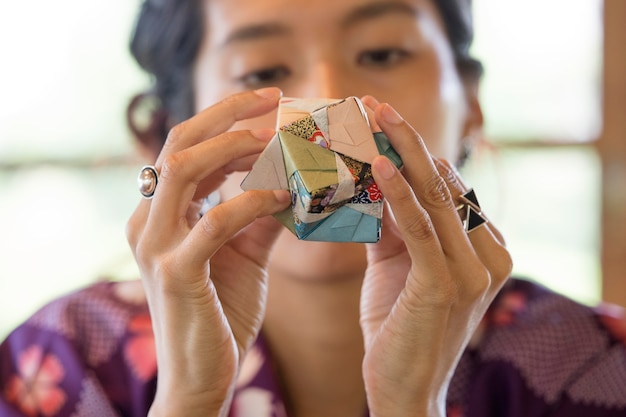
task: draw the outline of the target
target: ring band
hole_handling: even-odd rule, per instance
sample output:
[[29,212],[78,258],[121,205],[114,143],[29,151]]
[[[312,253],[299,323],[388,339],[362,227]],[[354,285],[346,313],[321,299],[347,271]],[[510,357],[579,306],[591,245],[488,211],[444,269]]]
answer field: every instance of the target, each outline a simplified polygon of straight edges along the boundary
[[157,169],[151,165],[147,165],[142,167],[137,178],[139,190],[143,197],[147,199],[151,199],[155,192],[158,183],[158,179],[159,175]]
[[457,208],[467,234],[472,231],[488,222],[487,218],[483,214],[479,204],[475,193],[473,189],[471,189],[459,197],[459,205]]

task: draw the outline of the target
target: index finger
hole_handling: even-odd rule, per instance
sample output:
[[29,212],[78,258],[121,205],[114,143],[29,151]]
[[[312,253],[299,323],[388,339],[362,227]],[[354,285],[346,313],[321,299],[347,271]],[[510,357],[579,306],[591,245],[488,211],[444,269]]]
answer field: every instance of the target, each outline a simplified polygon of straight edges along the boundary
[[235,122],[260,116],[276,108],[279,100],[282,96],[282,91],[275,87],[270,87],[252,91],[248,91],[232,95],[205,109],[191,118],[175,126],[170,131],[162,151],[155,165],[159,167],[166,156],[199,143],[207,139],[218,135],[230,129]]
[[375,112],[377,120],[394,148],[401,156],[404,164],[403,173],[421,206],[427,211],[441,243],[449,256],[467,256],[469,241],[460,221],[452,196],[445,181],[439,173],[427,148],[419,134],[387,103],[376,106]]

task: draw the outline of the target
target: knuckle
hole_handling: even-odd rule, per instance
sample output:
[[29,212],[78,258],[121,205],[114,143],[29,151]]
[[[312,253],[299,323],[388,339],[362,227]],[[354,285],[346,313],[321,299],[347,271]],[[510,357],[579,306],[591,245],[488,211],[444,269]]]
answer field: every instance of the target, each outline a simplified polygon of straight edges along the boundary
[[228,96],[227,96],[221,100],[221,104],[228,107],[235,106],[239,103],[241,96],[241,94],[233,94]]
[[136,218],[137,214],[133,213],[130,218],[126,224],[125,232],[127,241],[132,249],[136,248],[139,239],[140,231],[139,233],[138,221]]
[[492,284],[492,276],[489,270],[484,265],[480,264],[471,270],[474,271],[468,279],[464,281],[464,292],[468,299],[474,300],[483,298],[488,292]]
[[469,300],[479,300],[499,290],[510,275],[513,263],[509,253],[504,247],[497,245],[497,248],[492,249],[488,264],[479,263],[469,269],[472,273],[463,282],[463,292],[465,297]]
[[185,158],[179,153],[174,153],[167,156],[163,161],[162,166],[160,172],[160,177],[163,179],[174,178],[179,175],[183,168],[185,164]]
[[455,169],[449,161],[445,160],[438,160],[437,164],[439,172],[442,177],[448,185],[448,187],[458,191],[463,190],[464,187],[456,173]]
[[420,210],[421,213],[415,216],[409,221],[405,225],[405,229],[409,235],[419,240],[426,240],[434,238],[435,232],[434,227],[431,220],[427,213]]
[[150,245],[146,243],[146,239],[140,239],[135,246],[135,257],[136,261],[140,267],[144,268],[151,265],[152,261],[154,258],[154,254],[152,249]]
[[215,239],[222,236],[227,233],[228,227],[228,216],[221,215],[221,210],[216,209],[209,211],[200,221],[200,225],[202,233],[206,235],[210,239]]
[[423,185],[423,204],[432,208],[447,208],[450,204],[450,192],[444,179],[440,175],[436,174],[430,177]]
[[435,288],[430,288],[427,294],[422,295],[421,298],[425,300],[431,306],[442,309],[448,309],[457,303],[460,297],[458,286],[455,283],[450,277],[440,277],[440,278]]
[[242,195],[242,199],[246,200],[245,201],[246,206],[258,206],[264,200],[263,196],[266,194],[261,190],[249,190],[249,191],[243,194]]
[[498,288],[508,279],[512,271],[513,267],[513,260],[509,252],[504,246],[498,245],[498,249],[494,250],[494,258],[497,259],[497,263],[492,268],[492,275],[494,283]]
[[440,305],[450,306],[454,304],[458,301],[459,297],[459,288],[452,279],[446,279],[442,281],[436,293],[435,291],[436,298],[436,302]]
[[152,286],[156,286],[165,293],[177,293],[178,291],[180,280],[176,278],[180,275],[180,270],[179,263],[174,254],[169,254],[162,257],[156,262],[154,264],[150,271],[150,283]]
[[242,135],[240,131],[232,132],[234,131],[228,131],[215,138],[214,145],[219,147],[220,152],[222,152],[225,160],[230,161],[237,159],[239,150],[237,146],[240,143],[236,140]]
[[244,200],[244,204],[251,209],[256,212],[260,211],[266,204],[268,201],[268,192],[264,190],[250,190],[245,193],[241,196]]
[[226,108],[233,119],[236,119],[237,109],[241,106],[242,98],[242,93],[238,94],[230,95],[221,100],[220,105]]
[[400,207],[404,206],[411,207],[417,205],[416,198],[411,189],[400,182],[396,187],[395,199],[397,203]]
[[183,122],[176,125],[170,129],[167,135],[166,139],[166,143],[170,144],[174,143],[178,141],[183,137],[184,137],[184,133],[186,129],[186,124],[187,123]]

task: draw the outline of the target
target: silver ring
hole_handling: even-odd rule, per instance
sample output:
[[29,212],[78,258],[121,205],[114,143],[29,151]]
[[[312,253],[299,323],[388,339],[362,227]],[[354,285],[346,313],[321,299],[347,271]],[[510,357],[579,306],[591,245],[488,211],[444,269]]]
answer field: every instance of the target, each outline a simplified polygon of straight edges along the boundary
[[151,165],[147,165],[142,167],[137,178],[139,190],[143,197],[147,199],[151,199],[155,192],[158,183],[159,175],[157,169]]
[[488,219],[483,214],[474,190],[471,189],[459,197],[459,204],[457,208],[465,229],[467,233],[468,233],[487,223]]

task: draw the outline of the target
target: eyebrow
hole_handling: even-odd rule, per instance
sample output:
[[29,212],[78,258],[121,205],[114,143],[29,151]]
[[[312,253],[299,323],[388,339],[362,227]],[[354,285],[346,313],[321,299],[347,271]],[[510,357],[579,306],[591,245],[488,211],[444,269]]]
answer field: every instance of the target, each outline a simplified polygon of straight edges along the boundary
[[[348,13],[341,21],[341,27],[348,27],[389,14],[401,14],[414,17],[418,14],[417,10],[409,4],[399,1],[375,1],[370,3],[356,8]],[[267,23],[255,24],[238,28],[228,35],[222,44],[222,47],[235,43],[246,41],[256,41],[265,38],[278,37],[288,35],[293,32],[288,26],[279,22],[269,22]]]
[[277,22],[266,23],[246,26],[235,30],[227,36],[222,45],[223,47],[237,42],[245,41],[258,40],[262,38],[267,38],[287,35],[291,33],[291,30],[287,26]]
[[342,21],[342,26],[345,27],[351,26],[361,22],[381,17],[388,14],[401,14],[414,17],[418,14],[417,10],[409,4],[399,1],[387,2],[389,1],[376,1],[357,8],[350,12]]

